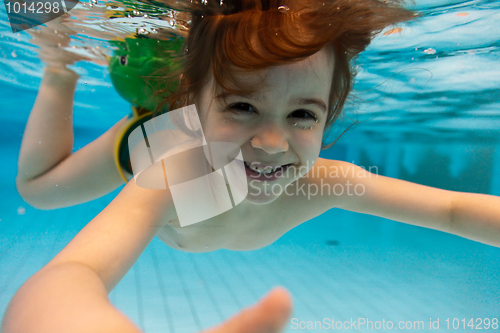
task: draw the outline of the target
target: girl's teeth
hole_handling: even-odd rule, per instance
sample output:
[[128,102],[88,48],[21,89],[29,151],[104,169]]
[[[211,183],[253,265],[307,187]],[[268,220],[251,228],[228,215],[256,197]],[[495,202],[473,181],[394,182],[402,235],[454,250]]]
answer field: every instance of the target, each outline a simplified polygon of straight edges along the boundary
[[250,165],[250,169],[257,172],[261,173],[261,172],[256,166],[252,165]]
[[250,167],[250,169],[261,174],[265,173],[266,174],[270,174],[276,171],[280,166],[270,167],[268,167],[261,169],[253,165],[254,164],[250,165],[246,165]]

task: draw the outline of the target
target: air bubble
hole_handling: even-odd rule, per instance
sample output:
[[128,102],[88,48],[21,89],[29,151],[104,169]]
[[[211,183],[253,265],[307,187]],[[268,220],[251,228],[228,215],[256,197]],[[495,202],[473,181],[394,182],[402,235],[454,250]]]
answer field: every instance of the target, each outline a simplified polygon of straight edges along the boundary
[[281,13],[285,13],[289,11],[289,7],[287,6],[281,5],[283,6],[279,6],[278,8],[278,11]]
[[436,50],[432,48],[428,48],[423,51],[423,52],[427,54],[431,54],[431,55],[436,53]]

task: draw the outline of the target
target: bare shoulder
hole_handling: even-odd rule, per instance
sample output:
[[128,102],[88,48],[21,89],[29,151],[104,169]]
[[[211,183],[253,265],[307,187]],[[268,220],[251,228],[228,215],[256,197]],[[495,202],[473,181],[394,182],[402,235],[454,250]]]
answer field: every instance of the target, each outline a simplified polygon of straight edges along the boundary
[[323,212],[332,208],[345,206],[346,201],[351,201],[353,198],[363,196],[366,190],[366,186],[378,177],[377,172],[373,173],[365,169],[354,164],[342,161],[319,158],[309,172],[294,184],[297,195],[302,201],[306,200],[311,208]]
[[360,191],[360,186],[355,187],[361,177],[371,177],[370,173],[362,168],[350,163],[336,160],[331,160],[319,158],[306,175],[286,187],[280,198],[279,203],[280,210],[292,212],[300,215],[307,211],[307,220],[317,216],[332,208],[342,206],[342,202],[349,193],[354,193],[355,190]]
[[373,170],[369,170],[351,163],[343,161],[318,158],[317,162],[305,177],[309,179],[313,182],[317,182],[319,180],[327,181],[334,184],[339,182],[341,183],[347,180],[353,180],[357,179],[378,177],[376,168]]

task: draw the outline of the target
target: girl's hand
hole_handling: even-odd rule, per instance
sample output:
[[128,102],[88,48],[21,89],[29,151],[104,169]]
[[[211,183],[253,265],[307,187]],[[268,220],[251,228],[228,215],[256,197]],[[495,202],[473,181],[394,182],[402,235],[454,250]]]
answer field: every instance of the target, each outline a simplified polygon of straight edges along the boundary
[[288,292],[282,288],[275,288],[257,304],[241,311],[232,318],[215,328],[205,331],[205,333],[270,333],[283,331],[285,325],[291,314],[292,308],[292,303]]
[[72,65],[76,62],[83,60],[89,60],[89,58],[81,54],[68,50],[71,39],[71,36],[77,33],[64,24],[64,19],[70,14],[65,14],[34,29],[27,30],[33,38],[31,43],[40,47],[39,52],[40,59],[50,67],[64,68],[68,65]]

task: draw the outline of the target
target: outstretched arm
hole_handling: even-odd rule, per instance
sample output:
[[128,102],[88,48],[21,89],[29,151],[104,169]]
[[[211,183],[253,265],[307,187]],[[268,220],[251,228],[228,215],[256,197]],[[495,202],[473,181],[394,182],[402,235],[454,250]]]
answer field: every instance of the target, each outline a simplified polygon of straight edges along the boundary
[[[325,205],[327,200],[331,206],[353,211],[382,217],[401,222],[434,229],[458,235],[473,240],[495,246],[500,247],[500,197],[490,195],[449,191],[416,184],[409,182],[373,174],[351,163],[325,160],[321,159],[319,165],[340,170],[342,177],[323,180],[329,182],[332,187],[339,183],[344,189],[350,188],[352,195],[348,195],[346,191],[340,196],[333,198],[322,198]],[[358,185],[358,194],[353,190]]]
[[97,139],[73,154],[73,125],[72,118],[74,93],[78,75],[67,67],[47,67],[44,72],[43,79],[26,127],[19,156],[18,171],[16,182],[19,193],[27,202],[36,207],[46,209],[56,208],[74,205],[91,200],[104,195],[115,189],[123,183],[113,158],[113,146],[116,135],[123,121],[121,121]]
[[[102,283],[93,271],[82,265],[74,264],[53,267],[39,272],[36,278],[31,280],[22,287],[8,308],[1,328],[3,333],[39,333],[43,332],[60,333],[140,333],[141,331],[134,323],[109,302],[106,291]],[[282,289],[275,289],[254,306],[243,310],[232,318],[204,333],[274,333],[281,332],[291,313],[291,302],[288,293]]]
[[[169,220],[176,215],[169,190],[148,190],[140,188],[132,180],[120,193],[111,204],[79,232],[71,242],[51,261],[20,288],[9,305],[3,321],[2,333],[33,332],[70,333],[83,332],[108,333],[115,332],[136,333],[141,331],[133,323],[110,303],[107,295],[127,272],[160,228]],[[236,333],[278,332],[285,324],[291,312],[291,300],[284,290],[276,290],[254,307],[247,309],[217,328],[210,331],[212,333]]]
[[9,305],[3,323],[2,332],[139,332],[135,325],[110,304],[107,295],[130,268],[156,233],[175,213],[169,191],[147,190],[138,187],[131,181],[108,206],[79,232],[62,251],[43,268],[28,280],[18,291]]

